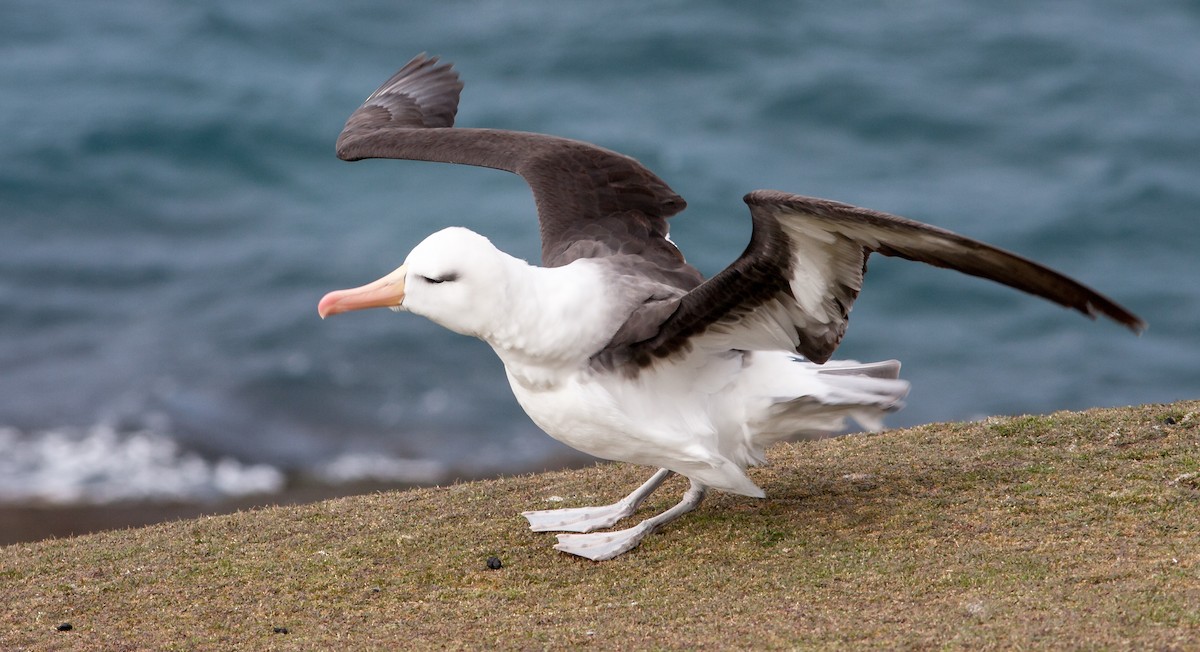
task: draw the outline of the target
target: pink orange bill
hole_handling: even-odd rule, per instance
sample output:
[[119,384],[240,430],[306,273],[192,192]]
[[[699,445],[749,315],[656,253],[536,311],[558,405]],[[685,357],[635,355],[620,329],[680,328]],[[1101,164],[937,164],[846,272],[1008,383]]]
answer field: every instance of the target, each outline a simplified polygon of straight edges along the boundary
[[404,298],[406,266],[402,266],[389,274],[375,281],[356,288],[334,291],[325,295],[318,304],[318,313],[322,319],[338,313],[371,308],[384,307],[392,308],[401,306]]

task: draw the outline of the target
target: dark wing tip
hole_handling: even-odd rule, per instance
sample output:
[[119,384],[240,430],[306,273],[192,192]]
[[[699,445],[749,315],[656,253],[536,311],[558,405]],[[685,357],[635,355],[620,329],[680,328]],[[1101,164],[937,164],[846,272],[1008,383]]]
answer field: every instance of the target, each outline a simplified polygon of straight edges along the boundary
[[453,126],[463,84],[451,63],[440,63],[439,58],[422,53],[410,60],[370,95],[348,119],[338,139],[337,146],[338,157],[344,160],[356,160],[361,157],[346,146],[355,134],[383,127],[408,128],[445,128]]
[[1137,336],[1142,335],[1148,328],[1148,323],[1144,320],[1121,306],[1101,295],[1100,297],[1104,301],[1096,302],[1089,301],[1086,305],[1086,311],[1089,317],[1095,319],[1101,315],[1107,316],[1127,328]]
[[363,106],[378,105],[389,109],[398,102],[407,108],[409,103],[415,104],[419,112],[420,123],[411,126],[431,128],[453,126],[463,84],[451,63],[440,63],[439,57],[422,53],[412,59],[386,81],[364,101]]

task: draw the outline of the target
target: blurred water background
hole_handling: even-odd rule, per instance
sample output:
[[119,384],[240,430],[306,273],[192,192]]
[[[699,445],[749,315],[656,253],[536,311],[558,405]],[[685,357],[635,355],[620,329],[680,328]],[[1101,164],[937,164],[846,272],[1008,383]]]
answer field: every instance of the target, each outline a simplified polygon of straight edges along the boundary
[[314,307],[324,292],[372,280],[397,266],[413,244],[444,225],[468,225],[514,254],[536,261],[539,252],[532,197],[520,178],[497,171],[397,161],[339,162],[332,145],[345,119],[369,92],[418,51],[440,54],[457,65],[466,83],[457,124],[540,131],[591,141],[640,158],[688,200],[690,208],[672,221],[672,237],[700,270],[712,275],[740,253],[750,233],[743,193],[765,187],[836,199],[926,221],[1012,249],[1076,276],[1132,308],[1152,325],[1142,338],[989,283],[876,256],[839,357],[900,359],[914,390],[892,425],[1194,398],[1200,394],[1200,4],[1182,1],[1131,3],[1109,0],[985,3],[606,2],[298,2],[294,0],[84,3],[7,0],[0,9],[0,466],[0,505],[212,504],[252,494],[279,495],[304,484],[350,492],[363,483],[432,483],[587,462],[536,430],[512,399],[500,365],[488,348],[410,316],[378,311],[319,321]]

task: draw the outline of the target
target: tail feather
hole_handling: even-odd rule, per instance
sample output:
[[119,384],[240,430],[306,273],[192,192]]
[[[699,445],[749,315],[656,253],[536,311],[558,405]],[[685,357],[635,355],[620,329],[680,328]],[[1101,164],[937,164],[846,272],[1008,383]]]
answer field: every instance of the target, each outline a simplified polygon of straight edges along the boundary
[[866,376],[875,378],[898,379],[901,366],[899,361],[895,359],[869,363],[862,363],[855,361],[830,361],[816,368],[818,373],[836,375],[849,375]]
[[846,432],[849,418],[865,430],[874,431],[882,429],[885,415],[903,408],[903,398],[908,394],[909,382],[897,379],[901,363],[894,360],[870,363],[851,361],[831,362],[819,365],[789,355],[782,365],[779,360],[765,361],[755,360],[755,364],[766,362],[763,370],[773,378],[762,388],[773,392],[766,397],[767,404],[758,418],[749,422],[749,452],[756,462],[760,462],[767,447],[781,441],[824,438]]

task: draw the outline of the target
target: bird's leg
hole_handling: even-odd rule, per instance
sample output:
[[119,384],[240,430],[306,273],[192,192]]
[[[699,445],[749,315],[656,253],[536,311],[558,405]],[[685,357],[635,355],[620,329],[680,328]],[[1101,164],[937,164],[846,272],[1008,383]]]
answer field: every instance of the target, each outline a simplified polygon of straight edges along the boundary
[[633,514],[641,503],[667,479],[674,473],[664,468],[655,473],[652,477],[627,496],[616,503],[604,506],[559,509],[523,512],[522,515],[529,521],[531,530],[538,531],[589,532],[593,530],[610,527],[622,519]]
[[696,508],[704,498],[706,487],[692,480],[691,486],[680,502],[670,509],[656,516],[644,520],[631,528],[616,531],[584,534],[559,534],[555,549],[597,561],[611,559],[638,546],[643,538],[665,524]]

